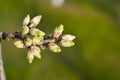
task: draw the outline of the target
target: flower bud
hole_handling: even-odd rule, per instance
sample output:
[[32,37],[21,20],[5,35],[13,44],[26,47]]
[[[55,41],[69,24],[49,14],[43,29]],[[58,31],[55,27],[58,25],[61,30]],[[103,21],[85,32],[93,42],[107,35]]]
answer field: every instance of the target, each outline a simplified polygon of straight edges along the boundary
[[27,52],[27,58],[30,64],[31,64],[34,59],[34,54],[32,50],[30,48]]
[[31,46],[32,42],[32,40],[28,37],[24,40],[25,46]]
[[23,22],[23,26],[27,26],[29,24],[30,20],[30,15],[29,14],[24,18]]
[[35,46],[33,48],[34,56],[38,58],[39,59],[41,59],[40,51],[41,53],[41,51],[39,47]]
[[60,42],[61,46],[66,47],[70,47],[75,45],[76,44],[72,41],[65,40],[61,40]]
[[77,37],[69,34],[66,35],[64,35],[63,34],[62,39],[71,41],[75,39]]
[[34,44],[39,44],[41,39],[42,38],[38,36],[34,36],[36,37],[33,37],[32,42]]
[[56,27],[54,31],[53,36],[57,38],[61,35],[64,29],[64,26],[61,24],[60,26]]
[[29,28],[27,26],[23,26],[22,29],[21,34],[24,35],[28,34],[29,32]]
[[14,44],[17,48],[24,48],[25,47],[23,41],[19,40],[17,41],[15,41]]
[[50,50],[56,53],[61,52],[61,50],[59,46],[57,44],[53,43],[49,43],[49,45],[48,46]]
[[31,21],[29,27],[32,27],[30,28],[35,27],[36,27],[39,23],[42,17],[41,15],[34,17]]
[[45,35],[46,34],[42,31],[36,28],[31,28],[30,30],[30,34],[34,36],[40,36],[41,37]]

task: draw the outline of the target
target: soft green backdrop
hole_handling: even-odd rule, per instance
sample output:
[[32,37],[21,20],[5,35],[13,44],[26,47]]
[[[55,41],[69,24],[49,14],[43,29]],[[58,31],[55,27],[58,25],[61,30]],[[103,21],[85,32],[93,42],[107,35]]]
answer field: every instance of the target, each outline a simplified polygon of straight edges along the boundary
[[62,52],[58,54],[52,53],[51,51],[47,50],[41,52],[42,58],[41,60],[35,59],[32,64],[29,64],[26,58],[26,49],[18,49],[13,45],[13,41],[8,42],[2,41],[2,51],[7,80],[120,80],[120,1],[118,0],[65,0],[65,2],[63,6],[59,8],[55,8],[50,4],[50,0],[0,0],[0,31],[19,31],[21,28],[23,18],[29,13],[32,17],[40,14],[43,15],[41,22],[39,25],[39,28],[48,34],[54,29],[57,25],[62,24],[65,26],[64,35],[65,33],[69,33],[77,36],[75,37],[78,37],[74,40],[76,44],[74,47],[68,48],[62,48]]

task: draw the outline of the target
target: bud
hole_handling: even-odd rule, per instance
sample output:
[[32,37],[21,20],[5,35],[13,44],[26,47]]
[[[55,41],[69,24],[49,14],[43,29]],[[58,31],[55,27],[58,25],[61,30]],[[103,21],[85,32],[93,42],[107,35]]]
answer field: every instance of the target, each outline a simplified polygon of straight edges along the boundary
[[60,26],[56,27],[54,31],[53,36],[57,38],[61,35],[64,29],[64,26],[61,24]]
[[35,27],[36,27],[39,23],[42,17],[41,15],[34,17],[31,21],[29,27],[32,27],[30,28]]
[[24,40],[25,46],[31,46],[32,42],[32,40],[28,37]]
[[30,64],[31,64],[34,59],[34,54],[32,50],[30,48],[27,52],[27,58]]
[[75,45],[76,44],[72,41],[65,40],[61,40],[60,42],[61,46],[66,47],[70,47]]
[[53,43],[49,43],[49,45],[48,46],[50,50],[56,53],[61,52],[61,50],[59,46],[57,44]]
[[45,35],[46,34],[42,31],[36,28],[31,28],[30,30],[30,34],[34,36],[40,36],[41,37]]
[[41,53],[41,51],[39,47],[35,46],[33,48],[34,56],[38,58],[39,59],[41,59],[40,51]]
[[32,42],[34,44],[39,44],[41,39],[42,38],[38,36],[34,36],[36,37],[33,37]]
[[30,15],[29,14],[24,18],[23,22],[23,26],[27,26],[29,24],[30,20]]
[[19,40],[17,41],[15,41],[14,44],[17,48],[24,48],[25,47],[23,41]]
[[23,26],[22,29],[21,34],[24,35],[28,34],[29,32],[29,28],[27,26]]
[[69,34],[66,35],[64,35],[63,34],[62,39],[71,41],[75,39],[77,37]]

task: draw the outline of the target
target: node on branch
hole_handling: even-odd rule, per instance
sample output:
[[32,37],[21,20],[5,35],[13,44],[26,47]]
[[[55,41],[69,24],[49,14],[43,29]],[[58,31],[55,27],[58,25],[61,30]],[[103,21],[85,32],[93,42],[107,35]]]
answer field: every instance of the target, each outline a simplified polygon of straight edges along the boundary
[[27,58],[30,64],[34,60],[34,56],[35,57],[39,59],[41,59],[41,50],[45,50],[46,47],[50,49],[52,52],[57,53],[61,52],[61,50],[60,46],[63,47],[70,47],[76,44],[73,41],[76,37],[70,34],[67,34],[63,35],[62,33],[64,29],[64,26],[62,24],[56,27],[51,34],[47,35],[44,34],[46,33],[40,30],[41,29],[36,28],[38,24],[39,24],[42,17],[43,16],[39,15],[35,17],[30,20],[30,16],[29,14],[24,18],[22,26],[22,30],[18,32],[0,32],[0,40],[3,40],[1,39],[8,41],[11,39],[13,39],[17,38],[18,40],[15,41],[14,44],[17,48],[27,48]]

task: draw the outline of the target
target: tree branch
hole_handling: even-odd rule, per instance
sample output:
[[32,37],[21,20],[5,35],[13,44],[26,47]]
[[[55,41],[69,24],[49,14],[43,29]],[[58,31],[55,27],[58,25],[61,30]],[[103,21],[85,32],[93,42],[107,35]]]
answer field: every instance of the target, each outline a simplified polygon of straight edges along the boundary
[[5,72],[4,69],[2,57],[2,51],[1,47],[2,49],[1,44],[0,42],[0,80],[6,80]]

